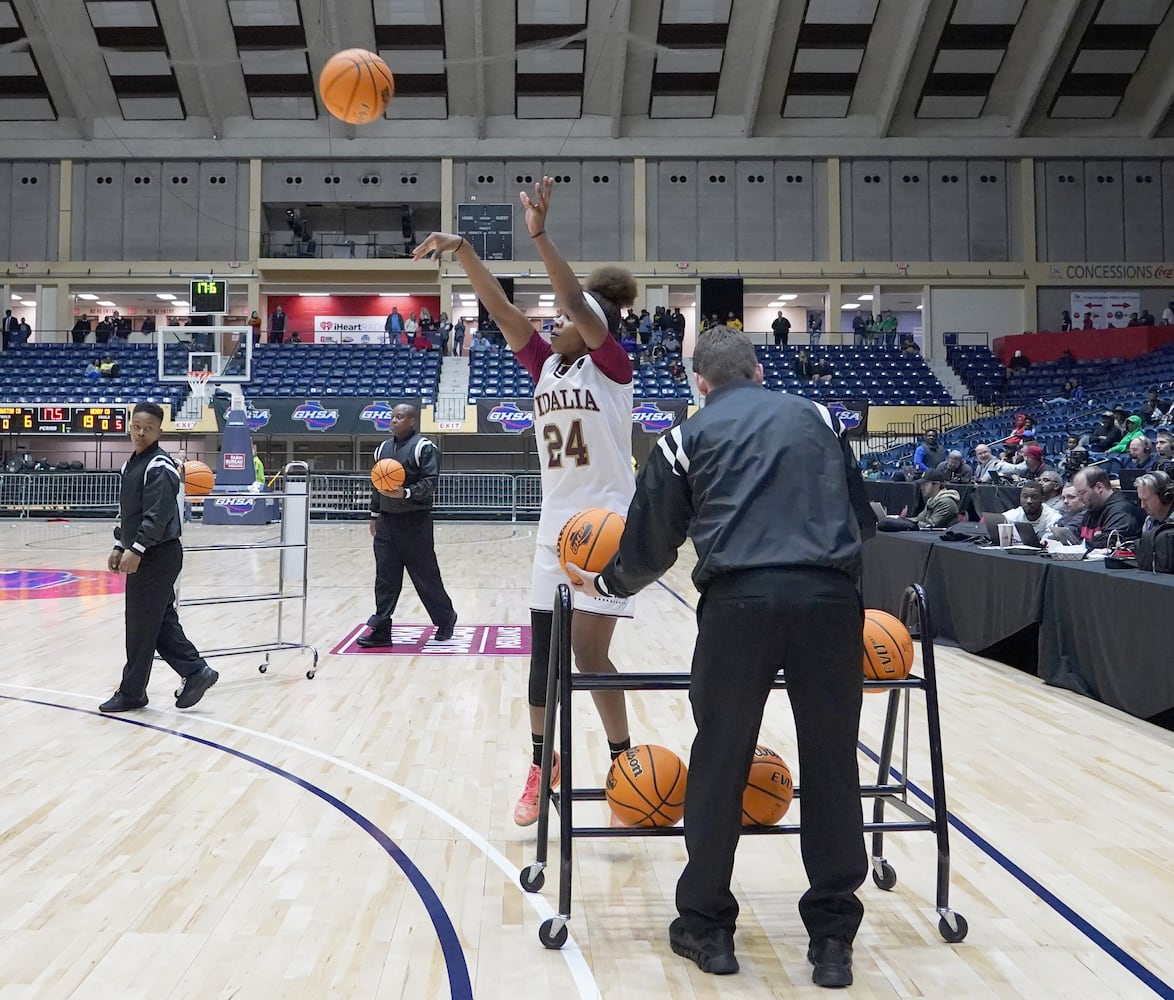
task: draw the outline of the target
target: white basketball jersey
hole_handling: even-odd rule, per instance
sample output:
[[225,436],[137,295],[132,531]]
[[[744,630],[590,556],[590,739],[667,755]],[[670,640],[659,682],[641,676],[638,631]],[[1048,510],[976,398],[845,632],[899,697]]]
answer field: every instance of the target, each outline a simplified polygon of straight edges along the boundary
[[535,390],[534,427],[542,477],[543,499],[537,538],[539,544],[555,544],[562,527],[569,518],[585,509],[601,507],[625,516],[636,487],[631,462],[633,383],[618,384],[607,377],[587,355],[573,361],[562,374],[556,374],[564,359],[556,353],[545,360]]

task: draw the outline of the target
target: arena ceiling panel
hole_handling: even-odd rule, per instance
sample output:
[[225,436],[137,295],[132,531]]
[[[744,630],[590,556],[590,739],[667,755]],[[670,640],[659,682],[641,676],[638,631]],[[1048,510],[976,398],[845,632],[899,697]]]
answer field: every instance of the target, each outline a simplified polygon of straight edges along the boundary
[[[904,139],[1143,141],[1174,138],[1174,18],[1169,0],[137,0],[0,0],[0,136],[52,140],[151,140],[250,139],[260,155],[284,155],[281,140],[418,138],[469,156],[476,141],[565,137],[566,141],[628,140],[658,147],[698,143],[697,156],[769,147],[772,141],[853,139],[875,144]],[[397,92],[382,120],[358,129],[330,119],[315,91],[317,75],[332,52],[352,46],[379,51],[396,76]]]

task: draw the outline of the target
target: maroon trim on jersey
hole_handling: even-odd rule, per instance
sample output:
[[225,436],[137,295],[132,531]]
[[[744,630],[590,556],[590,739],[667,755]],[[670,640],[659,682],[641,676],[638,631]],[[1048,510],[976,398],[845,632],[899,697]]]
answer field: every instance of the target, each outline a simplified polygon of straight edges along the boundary
[[516,360],[529,374],[536,385],[539,380],[544,363],[554,352],[547,341],[536,333],[533,333],[523,348],[515,353]]
[[602,345],[590,352],[590,356],[598,369],[610,380],[621,385],[631,384],[633,380],[633,371],[630,357],[617,340],[609,334]]

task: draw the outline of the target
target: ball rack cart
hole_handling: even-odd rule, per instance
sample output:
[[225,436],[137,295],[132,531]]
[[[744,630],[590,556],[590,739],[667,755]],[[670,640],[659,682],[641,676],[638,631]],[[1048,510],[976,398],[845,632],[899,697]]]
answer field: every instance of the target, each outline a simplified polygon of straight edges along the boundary
[[[950,848],[932,624],[923,587],[915,584],[905,590],[899,616],[920,643],[922,673],[897,681],[864,681],[866,690],[887,691],[887,707],[876,784],[861,784],[861,797],[873,801],[873,819],[864,823],[864,831],[871,836],[870,864],[873,881],[882,890],[891,891],[897,883],[897,872],[883,855],[885,833],[933,832],[937,839],[936,902],[941,938],[950,943],[962,942],[968,933],[967,921],[949,907]],[[571,914],[574,840],[580,837],[683,837],[683,827],[623,828],[576,826],[573,820],[574,803],[605,799],[603,788],[575,788],[573,782],[571,696],[577,692],[607,690],[689,690],[689,673],[580,674],[571,669],[571,589],[563,583],[556,592],[548,681],[540,787],[548,791],[539,801],[536,860],[522,869],[519,878],[522,889],[532,893],[543,889],[548,855],[551,807],[558,813],[560,842],[558,915],[544,920],[539,929],[539,939],[546,948],[559,949],[566,942]],[[908,753],[910,730],[909,703],[913,689],[925,693],[932,794],[932,815],[921,810],[909,802]],[[795,835],[801,829],[798,823],[744,827],[742,835]],[[553,762],[556,713],[559,721],[559,752],[561,759],[561,790],[548,789]],[[892,767],[899,726],[901,743],[900,769]],[[902,818],[885,819],[886,806],[895,810]],[[785,679],[779,675],[772,687],[785,690]],[[794,787],[794,798],[801,798],[801,787]]]

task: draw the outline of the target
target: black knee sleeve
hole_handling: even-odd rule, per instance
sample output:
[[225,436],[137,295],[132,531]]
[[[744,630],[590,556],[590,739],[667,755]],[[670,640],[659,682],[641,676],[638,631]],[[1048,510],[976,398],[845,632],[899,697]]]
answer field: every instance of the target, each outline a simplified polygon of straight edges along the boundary
[[548,679],[550,651],[552,637],[553,612],[531,610],[531,641],[532,647],[528,691],[528,699],[531,706],[537,708],[545,708]]

